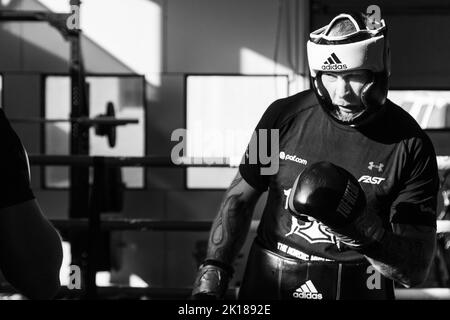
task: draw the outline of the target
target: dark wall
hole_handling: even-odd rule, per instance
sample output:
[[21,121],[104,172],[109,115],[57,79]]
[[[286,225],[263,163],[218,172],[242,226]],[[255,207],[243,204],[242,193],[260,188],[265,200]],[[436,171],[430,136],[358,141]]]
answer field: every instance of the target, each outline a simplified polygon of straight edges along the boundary
[[366,12],[368,5],[377,4],[381,10],[381,17],[385,20],[388,27],[392,57],[391,88],[405,87],[412,88],[450,88],[450,63],[446,63],[450,46],[450,42],[444,32],[450,28],[450,4],[443,1],[434,0],[430,1],[417,0],[409,1],[402,0],[398,1],[373,1],[363,0],[359,1],[353,0],[340,1],[322,0],[312,0],[312,16],[311,21],[312,31],[326,24],[337,14],[352,11]]

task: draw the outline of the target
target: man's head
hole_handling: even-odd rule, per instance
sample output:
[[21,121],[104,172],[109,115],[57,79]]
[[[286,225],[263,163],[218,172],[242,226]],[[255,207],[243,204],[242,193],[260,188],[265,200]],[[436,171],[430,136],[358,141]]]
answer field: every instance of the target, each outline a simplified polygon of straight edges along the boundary
[[378,29],[372,30],[368,27],[368,21],[365,15],[359,14],[341,14],[333,19],[330,24],[311,33],[308,45],[308,59],[310,67],[312,84],[321,104],[328,113],[332,115],[335,120],[342,123],[356,126],[371,118],[384,104],[387,94],[388,78],[390,73],[389,52],[384,21],[382,20]]
[[364,87],[371,79],[371,74],[366,70],[353,70],[355,71],[341,72],[325,72],[320,75],[322,84],[327,92],[332,104],[331,114],[339,120],[346,123],[350,123],[364,113],[367,108],[361,101],[361,94]]

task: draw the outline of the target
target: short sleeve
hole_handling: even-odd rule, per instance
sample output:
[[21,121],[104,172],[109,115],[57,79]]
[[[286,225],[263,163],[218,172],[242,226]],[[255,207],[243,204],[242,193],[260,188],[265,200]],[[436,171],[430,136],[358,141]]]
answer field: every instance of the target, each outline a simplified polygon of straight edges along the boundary
[[[263,192],[268,189],[270,176],[276,173],[271,169],[275,168],[278,169],[279,153],[278,155],[279,134],[277,125],[277,121],[281,107],[282,100],[277,100],[268,107],[261,118],[254,130],[251,140],[247,146],[246,151],[239,167],[239,171],[241,175],[247,183],[257,190]],[[276,142],[276,148],[273,146]]]
[[429,226],[436,227],[437,198],[439,186],[439,180],[436,156],[434,149],[431,142],[425,134],[423,137],[415,138],[411,145],[410,150],[402,177],[403,182],[397,197],[394,201],[391,210],[391,223]]
[[0,117],[0,132],[2,136],[1,139],[0,146],[2,150],[2,155],[0,158],[0,209],[24,202],[35,198],[31,188],[30,181],[30,175],[28,157],[24,148],[19,138],[10,126],[3,113]]

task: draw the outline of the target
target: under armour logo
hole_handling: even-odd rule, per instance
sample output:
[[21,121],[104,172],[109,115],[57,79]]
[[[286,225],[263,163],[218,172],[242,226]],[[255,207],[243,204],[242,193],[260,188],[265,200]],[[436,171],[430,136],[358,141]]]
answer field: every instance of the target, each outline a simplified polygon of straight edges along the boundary
[[371,170],[374,168],[377,168],[379,172],[382,172],[383,170],[384,164],[382,163],[378,164],[380,165],[375,165],[374,162],[369,162],[369,164],[368,169]]

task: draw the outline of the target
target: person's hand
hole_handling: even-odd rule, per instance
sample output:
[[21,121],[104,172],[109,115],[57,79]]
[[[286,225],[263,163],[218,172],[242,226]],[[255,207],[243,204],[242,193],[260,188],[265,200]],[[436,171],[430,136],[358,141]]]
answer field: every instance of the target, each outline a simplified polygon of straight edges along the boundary
[[327,226],[341,242],[356,249],[363,249],[376,241],[380,241],[384,234],[384,230],[380,219],[377,215],[366,210],[366,199],[363,191],[355,177],[344,169],[329,162],[318,162],[307,167],[296,179],[289,196],[289,211],[296,217],[304,221],[316,220]]
[[193,300],[216,300],[223,299],[228,288],[228,284],[232,275],[232,269],[220,262],[212,260],[206,260],[199,268],[190,299]]

